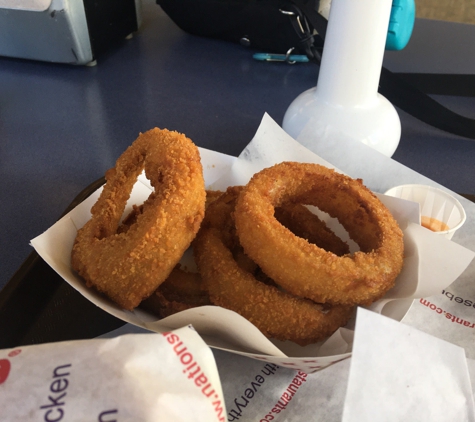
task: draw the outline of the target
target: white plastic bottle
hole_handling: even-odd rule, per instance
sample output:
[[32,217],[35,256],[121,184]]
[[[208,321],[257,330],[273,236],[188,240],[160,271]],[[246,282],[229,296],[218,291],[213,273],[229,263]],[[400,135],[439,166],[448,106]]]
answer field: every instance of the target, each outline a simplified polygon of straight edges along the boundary
[[305,127],[305,144],[323,142],[327,139],[340,139],[344,138],[362,142],[374,148],[387,156],[392,156],[399,143],[401,132],[400,119],[393,105],[384,97],[378,93],[378,89],[392,4],[392,0],[332,0],[317,86],[302,93],[293,101],[287,110],[283,122],[283,129],[297,140]]

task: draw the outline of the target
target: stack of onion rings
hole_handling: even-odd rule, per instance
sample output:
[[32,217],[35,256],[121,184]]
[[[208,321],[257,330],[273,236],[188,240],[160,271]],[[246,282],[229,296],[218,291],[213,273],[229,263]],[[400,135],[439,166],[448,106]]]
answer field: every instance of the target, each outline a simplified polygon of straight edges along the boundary
[[[320,165],[284,162],[256,173],[245,187],[229,187],[226,192],[205,191],[202,167],[197,147],[184,135],[165,130],[153,129],[141,135],[118,159],[115,167],[106,173],[106,183],[98,200],[91,210],[92,218],[78,231],[71,255],[72,268],[84,278],[87,285],[105,294],[123,308],[131,310],[139,305],[164,317],[192,307],[212,304],[233,310],[249,320],[267,336],[304,345],[323,340],[348,321],[357,305],[367,305],[380,298],[392,287],[403,265],[403,235],[395,220],[383,204],[362,183]],[[154,190],[142,205],[134,206],[132,212],[120,222],[136,178],[144,170]],[[361,249],[352,254],[347,245],[304,205],[315,206],[340,222]],[[177,264],[192,242],[199,274],[184,273]]]
[[[71,255],[72,268],[84,278],[88,287],[93,286],[125,309],[133,309],[145,298],[151,295],[168,276],[194,238],[204,217],[205,203],[205,192],[203,172],[198,149],[189,139],[179,133],[155,128],[140,135],[134,143],[119,157],[114,168],[106,172],[106,183],[100,197],[91,210],[92,218],[78,231]],[[117,230],[132,188],[138,176],[144,170],[154,190],[141,208],[136,211],[126,230]]]
[[202,227],[193,243],[193,248],[196,262],[213,304],[235,311],[250,321],[267,336],[281,340],[290,340],[302,345],[314,343],[327,337],[347,322],[353,312],[353,308],[346,306],[330,306],[318,304],[306,299],[300,298],[279,289],[268,279],[261,280],[256,274],[257,266],[244,257],[234,229],[233,212],[241,187],[228,188],[227,192],[209,206]]

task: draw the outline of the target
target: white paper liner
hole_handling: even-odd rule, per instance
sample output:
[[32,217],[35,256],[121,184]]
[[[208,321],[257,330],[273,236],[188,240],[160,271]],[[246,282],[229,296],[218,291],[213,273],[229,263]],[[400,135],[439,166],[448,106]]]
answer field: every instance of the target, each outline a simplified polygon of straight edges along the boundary
[[[192,324],[205,339],[208,345],[242,355],[305,371],[309,373],[346,358],[351,354],[351,337],[345,328],[339,330],[323,344],[301,347],[289,342],[270,341],[252,324],[234,312],[217,307],[201,307],[185,311],[161,320],[139,308],[131,312],[123,310],[91,289],[86,288],[84,282],[70,268],[70,253],[77,231],[90,217],[90,209],[100,194],[99,189],[44,233],[30,242],[43,259],[69,283],[88,299],[107,312],[125,321],[157,332]],[[381,301],[375,303],[371,308],[399,321],[410,306],[412,299],[436,294],[448,286],[464,271],[475,255],[472,251],[418,226],[419,211],[415,209],[413,203],[379,195],[398,221],[405,235],[405,261],[403,270],[397,280],[396,285]],[[245,184],[255,172],[282,161],[311,162],[333,167],[330,163],[308,150],[290,137],[266,114],[254,138],[237,159],[205,149],[200,148],[207,187],[222,190],[231,185]],[[142,175],[134,187],[128,207],[141,202],[150,194],[150,185]]]
[[354,346],[344,407],[342,421],[347,422],[400,421],[404,420],[423,421],[473,421],[475,416],[471,385],[464,349],[407,326],[360,308],[357,315]]
[[[368,420],[419,420],[469,422],[474,422],[473,388],[475,377],[474,360],[466,359],[463,349],[410,327],[359,308],[355,331],[344,330],[355,339],[351,359],[345,359],[325,369],[308,375],[304,373],[263,361],[249,359],[219,350],[214,351],[224,393],[229,421],[258,421],[262,420],[302,422],[315,419],[315,412],[318,411],[318,421],[342,421],[343,413],[354,420],[360,422],[373,411],[376,395],[383,396],[376,410],[382,417],[373,417]],[[126,323],[120,328],[103,336],[109,338],[129,333],[143,333],[149,331]],[[433,390],[429,395],[427,386]],[[361,406],[363,400],[368,406]]]
[[0,350],[0,404],[2,421],[111,421],[115,420],[148,422],[163,421],[224,421],[226,413],[223,394],[218,372],[212,352],[199,335],[189,326],[163,334],[130,334],[108,339],[78,340],[26,346],[10,349]]

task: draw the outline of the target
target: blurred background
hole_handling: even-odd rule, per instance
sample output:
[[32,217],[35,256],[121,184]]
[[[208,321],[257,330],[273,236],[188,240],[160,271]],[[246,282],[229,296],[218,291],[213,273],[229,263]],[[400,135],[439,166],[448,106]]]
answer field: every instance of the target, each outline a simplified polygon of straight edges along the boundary
[[443,20],[454,22],[469,23],[475,24],[475,0],[416,0],[416,17],[423,18]]

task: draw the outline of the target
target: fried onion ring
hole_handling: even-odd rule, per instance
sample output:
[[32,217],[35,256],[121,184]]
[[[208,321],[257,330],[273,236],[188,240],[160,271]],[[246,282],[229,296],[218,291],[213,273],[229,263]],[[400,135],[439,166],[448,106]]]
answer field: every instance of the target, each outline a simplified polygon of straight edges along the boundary
[[223,193],[222,191],[210,190],[206,190],[206,207],[207,207],[213,202],[220,197]]
[[309,242],[315,244],[319,247],[340,256],[350,253],[349,245],[341,239],[332,231],[328,228],[326,224],[307,208],[300,204],[287,204],[275,209],[275,217],[279,222],[297,236],[303,238]]
[[[270,284],[259,281],[252,272],[255,268],[246,261],[243,266],[239,242],[233,231],[233,212],[240,187],[228,188],[227,192],[209,206],[201,228],[193,244],[195,259],[211,300],[214,304],[234,311],[250,321],[266,336],[284,341],[288,340],[304,345],[314,343],[327,337],[348,321],[353,311],[352,307],[323,305],[291,295]],[[235,258],[236,253],[241,258]]]
[[163,318],[184,310],[200,306],[211,305],[208,294],[201,277],[199,273],[190,272],[183,270],[178,266],[172,270],[169,276],[152,295],[143,301],[140,305],[140,307]]
[[[140,135],[128,149],[119,157],[114,168],[106,172],[106,183],[99,198],[91,210],[91,219],[78,231],[71,255],[72,268],[85,279],[87,286],[93,286],[125,309],[133,309],[145,298],[152,294],[162,282],[166,279],[194,238],[204,217],[205,201],[205,191],[202,167],[198,149],[189,139],[179,133],[155,128]],[[132,221],[128,223],[127,229],[118,233],[118,226],[137,176],[144,170],[154,190],[142,206],[136,210]]]
[[[383,296],[393,285],[403,265],[403,234],[397,223],[387,209],[372,192],[363,185],[361,180],[356,180],[320,165],[285,162],[263,170],[253,176],[240,195],[235,208],[236,229],[244,250],[278,285],[295,295],[311,299],[316,302],[351,305],[358,304],[367,305]],[[288,203],[296,203],[315,206],[339,220],[351,237],[360,246],[360,251],[340,257],[298,237],[276,220],[274,209]]]

